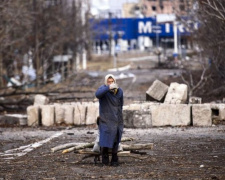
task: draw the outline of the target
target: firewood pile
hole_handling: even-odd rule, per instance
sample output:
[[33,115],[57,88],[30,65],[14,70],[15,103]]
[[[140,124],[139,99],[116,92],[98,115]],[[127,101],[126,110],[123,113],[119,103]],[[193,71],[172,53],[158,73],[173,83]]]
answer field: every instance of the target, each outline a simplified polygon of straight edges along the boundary
[[[96,142],[85,143],[81,143],[73,142],[75,143],[70,143],[59,145],[55,147],[51,148],[51,152],[53,152],[53,153],[61,150],[63,154],[73,152],[76,154],[84,155],[79,162],[87,158],[93,157],[94,159],[95,164],[97,164],[98,161],[100,161],[100,152],[97,152],[93,151],[93,147],[95,143]],[[136,144],[130,143],[128,144],[121,144],[122,148],[122,150],[119,150],[118,155],[120,157],[129,157],[141,160],[148,158],[149,156],[144,150],[149,150],[153,149],[153,143],[149,143],[143,144],[140,143]],[[125,142],[129,141],[131,142],[135,139],[131,138],[127,138],[125,137],[121,139],[121,142]],[[110,152],[109,150],[109,155],[111,155]]]

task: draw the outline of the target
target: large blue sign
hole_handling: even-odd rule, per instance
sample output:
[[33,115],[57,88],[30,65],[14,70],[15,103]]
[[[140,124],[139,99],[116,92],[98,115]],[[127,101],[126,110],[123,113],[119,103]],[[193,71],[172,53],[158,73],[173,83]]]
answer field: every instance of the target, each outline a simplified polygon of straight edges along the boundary
[[[111,18],[113,19],[92,20],[91,19],[91,24],[93,32],[94,39],[99,40],[106,40],[111,38],[109,37],[116,39],[121,38],[127,40],[136,39],[140,36],[147,36],[151,38],[155,38],[157,35],[161,38],[166,38],[166,37],[170,38],[174,36],[173,25],[174,27],[173,23],[163,23],[157,24],[156,19],[154,18],[122,18],[116,19],[118,18]],[[177,29],[178,33],[182,36],[184,35],[187,36],[191,34],[180,24],[178,24]]]

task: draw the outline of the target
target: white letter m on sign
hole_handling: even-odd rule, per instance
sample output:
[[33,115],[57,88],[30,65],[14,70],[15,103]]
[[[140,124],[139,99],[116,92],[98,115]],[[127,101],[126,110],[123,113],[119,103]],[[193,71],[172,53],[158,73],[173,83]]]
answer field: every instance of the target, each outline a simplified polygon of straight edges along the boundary
[[140,21],[138,25],[138,29],[139,33],[151,33],[152,31],[152,23],[149,21],[146,22],[146,24],[143,24],[145,23]]

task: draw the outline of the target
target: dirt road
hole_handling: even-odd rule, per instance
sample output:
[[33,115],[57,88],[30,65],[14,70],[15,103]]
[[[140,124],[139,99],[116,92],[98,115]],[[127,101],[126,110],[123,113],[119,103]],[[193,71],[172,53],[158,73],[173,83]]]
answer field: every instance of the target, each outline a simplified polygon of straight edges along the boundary
[[[132,143],[143,143],[154,142],[154,149],[146,151],[149,156],[143,160],[125,157],[120,157],[120,167],[110,167],[112,166],[102,167],[94,164],[93,157],[82,160],[85,155],[78,155],[73,153],[63,154],[60,151],[52,153],[51,148],[61,144],[72,142],[92,142],[95,138],[97,132],[96,128],[91,127],[81,128],[56,127],[46,128],[23,128],[19,127],[9,128],[0,128],[0,180],[33,179],[44,179],[48,180],[75,179],[193,179],[197,180],[204,179],[225,179],[225,125],[200,128],[194,127],[177,127],[153,128],[144,130],[142,129],[125,129],[123,137],[132,137],[136,140],[132,142],[126,142],[127,144]],[[15,151],[7,151],[15,148],[20,148]],[[25,153],[21,154],[23,149]]]

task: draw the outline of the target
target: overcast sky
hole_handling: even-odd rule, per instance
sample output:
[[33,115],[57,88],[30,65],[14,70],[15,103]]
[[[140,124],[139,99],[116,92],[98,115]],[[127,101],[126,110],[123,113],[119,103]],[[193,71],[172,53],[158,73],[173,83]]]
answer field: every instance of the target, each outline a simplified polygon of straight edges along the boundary
[[123,3],[134,2],[138,2],[138,0],[91,0],[91,5],[92,7],[91,12],[94,14],[98,14],[100,10],[109,10],[107,9],[115,10],[122,9],[122,5]]

